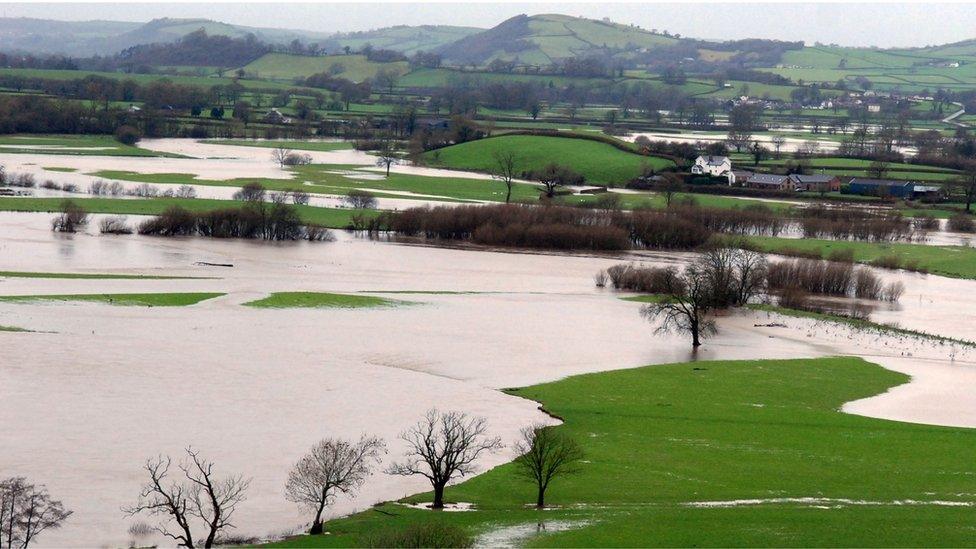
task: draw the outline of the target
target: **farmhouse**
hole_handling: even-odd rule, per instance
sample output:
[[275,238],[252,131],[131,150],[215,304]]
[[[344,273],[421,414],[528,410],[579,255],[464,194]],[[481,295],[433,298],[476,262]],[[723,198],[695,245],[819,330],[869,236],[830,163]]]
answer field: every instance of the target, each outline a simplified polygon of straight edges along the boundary
[[837,176],[825,174],[804,175],[798,174],[791,174],[789,178],[794,189],[798,191],[835,192],[839,191],[841,186],[840,180]]
[[793,190],[789,177],[785,175],[769,174],[754,174],[746,180],[746,186],[752,188],[772,190]]
[[701,175],[708,175],[714,177],[727,177],[732,170],[732,164],[730,159],[726,156],[699,156],[690,170],[692,174]]
[[753,176],[754,172],[745,171],[741,170],[733,170],[728,174],[729,184],[731,186],[745,186],[745,185],[749,178]]

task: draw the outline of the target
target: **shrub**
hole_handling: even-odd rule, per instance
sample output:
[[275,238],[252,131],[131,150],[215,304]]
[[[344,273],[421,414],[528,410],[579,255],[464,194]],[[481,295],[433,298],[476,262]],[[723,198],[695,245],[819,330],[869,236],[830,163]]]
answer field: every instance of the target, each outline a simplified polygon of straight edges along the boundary
[[132,228],[127,223],[127,218],[124,216],[109,216],[101,219],[99,223],[99,229],[101,234],[112,234],[127,235],[133,232]]
[[61,187],[62,192],[75,193],[79,192],[79,186],[73,183],[64,183]]
[[88,220],[88,212],[83,208],[71,200],[64,200],[61,204],[61,212],[52,222],[52,230],[60,232],[75,233],[78,228],[87,224]]
[[298,166],[311,164],[312,160],[311,155],[302,153],[288,153],[282,161],[282,164],[288,166]]
[[196,216],[191,212],[180,206],[170,206],[159,216],[146,220],[139,225],[138,230],[139,234],[145,235],[166,236],[181,236],[194,234],[196,227]]
[[15,187],[32,188],[36,187],[36,180],[34,175],[30,173],[14,173],[16,174],[11,174],[5,177],[5,182],[7,186]]
[[899,301],[905,290],[904,284],[900,281],[892,281],[887,284],[882,292],[880,298],[886,301],[893,302]]
[[129,193],[130,194],[137,197],[148,198],[153,198],[159,196],[159,189],[147,183],[143,183],[132,189]]
[[300,190],[294,190],[290,193],[293,204],[298,205],[307,205],[310,200],[310,196],[307,192]]
[[939,220],[930,216],[916,216],[912,221],[913,229],[920,231],[938,230],[939,226]]
[[619,264],[611,267],[605,272],[614,288],[652,294],[665,293],[674,287],[673,281],[678,272],[672,267],[640,267],[624,264]]
[[181,185],[176,191],[174,196],[178,198],[185,199],[191,199],[196,198],[197,192],[193,186],[189,185]]
[[358,189],[353,189],[349,191],[344,199],[344,202],[354,209],[375,209],[377,205],[377,200],[375,196],[369,192]]
[[465,548],[473,546],[473,540],[463,528],[457,526],[435,522],[413,523],[399,529],[392,529],[369,533],[365,540],[366,547],[383,548],[408,548],[412,549],[429,548]]
[[950,231],[970,233],[976,232],[976,220],[970,215],[960,213],[952,216],[948,221],[947,227]]
[[115,134],[116,141],[126,145],[135,145],[141,138],[141,133],[134,127],[127,125],[122,125],[116,129]]
[[605,288],[608,278],[608,274],[606,270],[602,270],[594,275],[594,280],[596,287],[601,288]]
[[899,257],[895,255],[887,255],[885,256],[881,256],[869,262],[869,264],[875,267],[893,269],[899,269],[901,265],[901,261]]
[[855,272],[853,290],[855,297],[863,299],[870,299],[874,300],[879,299],[883,296],[884,288],[883,284],[880,278],[868,269],[864,268],[860,268]]
[[41,188],[49,190],[61,190],[61,185],[57,183],[52,180],[45,180],[40,186]]
[[317,225],[310,225],[305,228],[305,239],[311,241],[324,241],[331,242],[335,240],[334,234],[328,228]]
[[264,200],[266,192],[264,187],[260,183],[254,182],[246,184],[240,189],[233,194],[232,199],[237,200],[251,202],[259,202]]

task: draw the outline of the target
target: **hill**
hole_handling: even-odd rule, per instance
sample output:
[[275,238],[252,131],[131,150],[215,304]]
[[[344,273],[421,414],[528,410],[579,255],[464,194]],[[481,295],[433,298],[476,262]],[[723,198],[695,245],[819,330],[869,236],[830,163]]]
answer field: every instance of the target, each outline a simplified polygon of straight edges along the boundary
[[402,25],[361,32],[346,33],[333,36],[328,40],[320,43],[327,51],[338,50],[348,47],[352,50],[359,50],[367,44],[379,49],[388,49],[411,55],[419,51],[433,51],[453,43],[463,38],[484,31],[479,28],[442,25],[432,25],[410,26]]
[[630,51],[672,45],[678,41],[674,38],[650,32],[634,26],[562,15],[548,14],[531,16],[521,15],[509,19],[490,29],[468,36],[438,50],[445,59],[452,62],[486,64],[495,59],[514,60],[533,65],[547,65],[562,59],[592,55],[615,55],[619,50]]
[[363,55],[354,54],[348,55],[326,55],[314,56],[279,53],[268,53],[243,67],[246,73],[256,78],[278,80],[293,80],[298,77],[307,77],[313,74],[326,72],[334,76],[357,82],[374,77],[382,69],[392,70],[401,75],[405,74],[409,69],[408,63],[403,61],[385,63],[370,61]]

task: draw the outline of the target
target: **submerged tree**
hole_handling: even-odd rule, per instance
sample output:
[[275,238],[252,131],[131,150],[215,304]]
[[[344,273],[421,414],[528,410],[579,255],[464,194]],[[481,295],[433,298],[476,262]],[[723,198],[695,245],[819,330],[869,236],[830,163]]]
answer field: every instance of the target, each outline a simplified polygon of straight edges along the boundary
[[385,167],[387,177],[389,177],[392,164],[393,165],[398,165],[402,160],[391,143],[387,142],[377,153],[376,165],[380,167]]
[[716,332],[715,322],[706,316],[712,307],[714,291],[711,278],[701,264],[691,264],[681,273],[676,273],[664,280],[664,290],[660,300],[641,307],[641,313],[648,321],[663,317],[663,321],[656,331],[660,333],[670,332],[687,333],[692,336],[692,345],[696,348],[701,345],[701,339]]
[[15,477],[0,480],[0,547],[7,549],[27,549],[35,538],[45,530],[59,528],[66,519],[71,516],[72,511],[66,510],[61,501],[52,499],[44,486],[36,486],[23,477]]
[[[234,527],[231,520],[237,507],[244,499],[250,480],[239,475],[221,478],[215,477],[213,462],[207,460],[190,448],[186,448],[187,458],[178,465],[182,478],[170,479],[171,458],[162,456],[147,460],[145,469],[150,478],[142,490],[137,505],[123,509],[129,516],[143,513],[161,518],[154,530],[177,542],[178,546],[192,548],[200,546],[209,549],[218,541],[218,537],[223,531]],[[194,529],[200,529],[206,532],[202,546],[194,537]]]
[[432,408],[416,425],[401,433],[400,438],[409,445],[404,460],[393,464],[385,470],[389,474],[406,476],[419,475],[428,479],[434,490],[433,509],[442,509],[444,505],[444,489],[453,478],[470,474],[475,471],[474,462],[482,454],[496,451],[503,448],[499,437],[490,438],[486,436],[487,422],[483,417],[470,417],[464,413],[455,411],[442,413]]
[[352,495],[372,473],[372,466],[379,461],[380,454],[385,452],[385,443],[379,438],[362,436],[358,442],[354,442],[338,439],[325,439],[319,442],[292,467],[285,489],[286,498],[310,509],[315,513],[309,534],[322,534],[322,514],[326,506],[332,502],[338,493]]
[[575,441],[556,429],[542,425],[522,428],[521,438],[515,445],[515,450],[518,455],[514,462],[520,474],[536,483],[537,491],[536,506],[543,509],[545,503],[545,493],[554,477],[577,473],[578,465],[583,456],[582,448]]

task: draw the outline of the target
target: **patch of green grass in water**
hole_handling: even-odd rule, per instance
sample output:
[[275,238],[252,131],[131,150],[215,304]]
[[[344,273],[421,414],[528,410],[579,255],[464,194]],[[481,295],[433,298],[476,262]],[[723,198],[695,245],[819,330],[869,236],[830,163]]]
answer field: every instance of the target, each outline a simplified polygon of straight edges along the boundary
[[50,167],[46,166],[42,168],[47,171],[60,172],[68,173],[78,171],[74,168],[64,167]]
[[395,300],[372,296],[317,292],[275,292],[264,298],[245,303],[245,306],[264,308],[355,308],[386,307],[399,305],[410,304],[410,302]]
[[46,272],[12,271],[0,271],[0,278],[31,278],[54,279],[146,279],[161,280],[184,279],[213,279],[214,277],[175,276],[157,275],[115,274],[87,273],[68,273]]
[[[534,502],[534,488],[508,463],[446,490],[447,500],[475,503],[476,512],[438,513],[390,503],[326,524],[329,535],[295,537],[274,545],[281,547],[322,547],[357,546],[373,531],[427,521],[441,521],[463,527],[475,535],[513,524],[536,525],[540,519],[585,521],[583,528],[533,537],[525,545],[550,547],[669,546],[972,546],[973,508],[930,504],[904,505],[903,501],[933,502],[941,500],[976,504],[976,465],[972,459],[976,430],[904,423],[841,413],[843,403],[876,395],[909,381],[909,377],[854,358],[681,363],[577,376],[510,392],[537,402],[566,422],[557,428],[579,441],[586,455],[578,475],[553,480],[546,502],[554,507],[541,513],[524,505]],[[691,507],[691,502],[804,497],[849,499],[874,503],[817,507],[811,504],[774,502],[723,508]],[[430,493],[406,498],[409,502],[431,501]]]
[[0,296],[0,302],[24,303],[41,302],[89,302],[104,303],[117,306],[133,306],[162,307],[185,306],[196,304],[203,301],[225,295],[221,293],[155,293],[81,294],[45,295],[28,295]]
[[24,333],[32,332],[32,330],[25,329],[20,327],[0,325],[0,332]]

